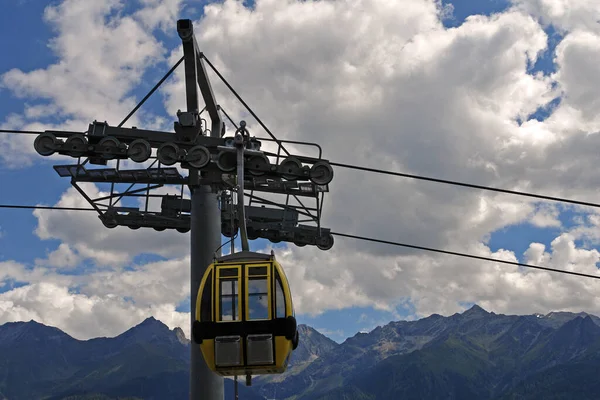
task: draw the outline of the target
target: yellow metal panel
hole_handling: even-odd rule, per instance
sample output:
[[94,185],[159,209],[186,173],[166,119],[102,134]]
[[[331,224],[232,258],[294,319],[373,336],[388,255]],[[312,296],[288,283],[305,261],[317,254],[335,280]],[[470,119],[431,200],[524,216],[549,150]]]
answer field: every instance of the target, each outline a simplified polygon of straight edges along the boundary
[[292,351],[292,345],[291,341],[286,339],[285,336],[275,336],[276,350],[276,365],[277,369],[283,371],[285,370],[284,365],[285,360],[290,352]]
[[205,339],[207,340],[203,340],[202,344],[200,346],[202,353],[207,365],[210,369],[214,371],[216,368],[215,364],[214,351],[214,340],[212,339]]
[[[201,300],[204,289],[207,283],[207,279],[210,273],[210,272],[214,270],[214,264],[211,264],[207,269],[204,274],[199,287],[198,294],[196,300],[195,319],[200,321],[201,313]],[[215,307],[211,307],[212,311],[211,312],[211,316],[214,321],[214,308]],[[213,289],[212,293],[214,294],[214,286],[211,288]],[[213,285],[212,281],[207,284]]]
[[275,267],[279,273],[282,282],[285,300],[286,300],[286,316],[292,316],[294,313],[291,291],[287,277],[282,267],[279,263],[275,261],[274,263]]

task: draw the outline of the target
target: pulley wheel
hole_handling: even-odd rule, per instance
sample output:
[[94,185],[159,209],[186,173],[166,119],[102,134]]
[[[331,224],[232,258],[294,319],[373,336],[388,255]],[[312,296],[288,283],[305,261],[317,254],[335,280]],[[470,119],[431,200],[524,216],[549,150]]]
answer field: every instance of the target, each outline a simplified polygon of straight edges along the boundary
[[78,134],[67,137],[64,148],[68,151],[70,156],[74,157],[78,157],[83,156],[86,152],[88,143],[87,138],[83,135]]
[[104,226],[110,229],[116,228],[118,225],[115,219],[113,218],[101,218],[101,220]]
[[206,147],[202,146],[193,146],[187,153],[186,157],[186,161],[192,166],[196,168],[200,169],[206,166],[210,161],[210,153]]
[[319,185],[327,185],[332,181],[333,177],[333,170],[329,163],[324,161],[318,161],[311,167],[309,176],[312,183]]
[[264,231],[264,233],[263,237],[273,243],[277,243],[281,242],[281,236],[279,232],[275,230],[271,229]]
[[116,154],[120,144],[119,140],[113,137],[105,137],[99,141],[98,145],[104,159],[111,159],[115,158]]
[[247,228],[247,236],[249,240],[255,240],[259,238],[259,232],[256,230],[252,228]]
[[296,180],[301,177],[302,164],[297,158],[293,157],[288,157],[281,162],[280,167],[282,173],[282,177],[287,180]]
[[230,172],[235,170],[237,166],[237,155],[235,152],[221,151],[217,157],[217,165],[220,170],[224,172]]
[[278,236],[273,236],[270,238],[268,239],[273,243],[280,243],[282,241],[280,237],[280,236],[276,235]]
[[142,163],[148,160],[152,153],[152,148],[149,142],[145,140],[141,139],[136,139],[130,143],[127,153],[128,157],[133,161],[138,163]]
[[269,169],[270,165],[270,161],[266,156],[262,155],[254,155],[256,156],[251,156],[248,160],[246,164],[249,169],[249,173],[255,176],[260,176],[265,174]]
[[165,143],[159,147],[157,153],[157,157],[160,162],[165,165],[174,165],[179,159],[179,148],[176,144],[172,143]]
[[332,235],[328,235],[325,240],[324,243],[318,243],[317,246],[319,249],[324,250],[328,250],[332,248],[334,244],[334,239]]
[[239,227],[239,223],[236,221],[234,221],[233,232],[233,236],[232,233],[232,229],[231,222],[227,221],[229,222],[223,222],[221,228],[223,237],[224,236],[230,238],[235,235],[238,231]]
[[55,153],[55,147],[58,143],[56,136],[50,133],[43,133],[36,138],[34,142],[34,148],[40,155],[45,156],[49,156]]

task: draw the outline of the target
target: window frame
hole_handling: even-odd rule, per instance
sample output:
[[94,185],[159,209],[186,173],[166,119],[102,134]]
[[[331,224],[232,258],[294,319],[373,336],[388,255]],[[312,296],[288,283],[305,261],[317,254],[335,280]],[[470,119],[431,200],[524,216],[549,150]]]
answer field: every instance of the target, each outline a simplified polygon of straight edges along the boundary
[[[241,322],[243,320],[243,316],[241,312],[242,304],[241,291],[242,287],[241,282],[241,265],[219,265],[217,271],[215,285],[214,289],[216,297],[215,317],[215,321],[221,323]],[[237,319],[227,320],[222,319],[223,316],[221,310],[222,310],[223,297],[231,298],[233,303],[237,298],[237,313],[236,315]],[[221,291],[222,281],[230,281],[237,282],[237,293],[227,294],[222,294]],[[222,276],[222,270],[235,269],[237,272],[237,276],[230,275]]]
[[[287,302],[286,293],[284,287],[283,280],[281,279],[281,275],[279,271],[275,270],[275,275],[273,280],[275,288],[274,306],[275,314],[275,318],[286,318],[287,314]],[[283,315],[279,316],[279,306],[280,308],[278,293],[279,288],[281,291],[281,297],[283,300],[283,305],[281,305],[283,311]]]

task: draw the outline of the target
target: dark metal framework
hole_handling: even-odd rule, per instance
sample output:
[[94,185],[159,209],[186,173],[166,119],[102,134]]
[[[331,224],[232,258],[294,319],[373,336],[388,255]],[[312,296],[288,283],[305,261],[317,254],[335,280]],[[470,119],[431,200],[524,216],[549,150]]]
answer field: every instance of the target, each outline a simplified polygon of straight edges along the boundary
[[[132,229],[143,227],[157,230],[174,229],[183,233],[190,231],[191,204],[185,186],[206,185],[225,194],[222,199],[230,199],[242,182],[244,196],[250,200],[244,209],[248,239],[264,238],[276,243],[283,241],[292,242],[299,246],[314,245],[327,251],[334,244],[330,230],[321,226],[322,205],[334,173],[328,161],[322,158],[322,148],[315,143],[279,140],[258,120],[271,137],[265,138],[247,137],[243,152],[243,175],[236,171],[238,164],[235,137],[226,137],[226,126],[222,115],[239,131],[238,126],[216,102],[204,60],[242,102],[251,114],[255,115],[217,70],[198,49],[190,20],[179,20],[178,30],[183,43],[183,61],[185,69],[186,99],[188,111],[177,111],[178,121],[174,123],[174,133],[122,127],[123,123],[138,109],[140,104],[117,127],[96,121],[89,125],[87,132],[46,131],[35,139],[35,147],[39,154],[46,156],[56,153],[77,158],[77,163],[53,166],[59,176],[70,178],[72,184],[98,213],[99,218],[106,227],[126,226]],[[240,206],[232,212],[222,204],[222,234],[230,238],[232,221],[235,230],[242,225]],[[81,182],[111,185],[104,196],[93,198],[84,192]],[[308,146],[316,150],[312,156],[290,154],[284,144]],[[128,159],[137,163],[151,163],[145,169],[132,169],[122,164]],[[262,142],[274,142],[278,148],[275,152],[261,151]],[[178,194],[156,194],[156,188],[170,187]],[[197,111],[198,87],[206,106]],[[160,210],[150,206],[157,198],[161,200]],[[275,201],[272,195],[284,195],[285,201]],[[206,112],[211,122],[210,129],[206,120],[201,115]],[[175,70],[174,66],[159,84]],[[243,181],[238,183],[239,174],[244,176]],[[141,204],[134,204],[133,199],[141,200]],[[108,166],[108,162],[116,162],[115,166]],[[210,132],[220,132],[217,137]],[[158,83],[150,94],[158,88]]]
[[[276,243],[281,241],[292,242],[299,246],[315,245],[326,251],[334,245],[331,231],[320,226],[324,197],[333,178],[333,171],[329,162],[323,158],[319,144],[278,140],[197,47],[191,20],[178,20],[177,29],[183,45],[183,56],[128,115],[116,127],[104,122],[93,121],[86,132],[46,131],[35,139],[34,146],[39,155],[48,156],[56,153],[77,158],[76,164],[53,166],[59,176],[69,178],[73,187],[91,204],[106,227],[126,226],[132,229],[152,228],[158,231],[173,229],[183,233],[190,231],[191,251],[190,297],[196,299],[202,277],[212,258],[220,255],[221,234],[233,238],[239,231],[243,250],[249,250],[248,239],[264,238]],[[178,110],[173,132],[122,127],[183,61],[185,71],[186,111]],[[209,66],[268,134],[270,138],[251,137],[243,120],[237,125],[217,103],[204,63]],[[197,399],[202,393],[207,400],[223,399],[223,383],[204,363],[198,347],[191,346],[190,396]],[[316,156],[291,155],[284,144],[311,146],[317,150]],[[105,193],[93,197],[84,190],[86,182],[109,186]],[[262,141],[276,142],[277,152],[261,151]],[[227,136],[223,115],[235,129],[234,137]],[[129,162],[148,165],[144,168],[127,168]],[[206,106],[199,111],[198,88]],[[191,319],[193,324],[195,316],[195,301],[191,301]],[[165,187],[171,188],[175,193],[156,192]],[[278,202],[273,197],[285,196],[285,202]],[[201,117],[205,111],[212,125]]]

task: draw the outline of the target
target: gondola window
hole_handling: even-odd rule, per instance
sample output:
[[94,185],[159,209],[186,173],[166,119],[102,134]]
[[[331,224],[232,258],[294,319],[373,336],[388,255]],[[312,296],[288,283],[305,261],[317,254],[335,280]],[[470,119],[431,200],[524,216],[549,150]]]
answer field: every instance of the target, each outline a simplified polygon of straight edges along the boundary
[[238,269],[222,269],[220,275],[220,321],[236,321],[240,320],[239,309],[239,296],[238,273]]
[[285,298],[282,283],[280,278],[277,274],[275,287],[276,293],[276,318],[285,318],[286,306],[285,302]]
[[269,310],[269,286],[268,271],[266,267],[250,267],[248,272],[250,277],[248,280],[248,312],[247,316],[248,320],[266,319],[270,319]]

